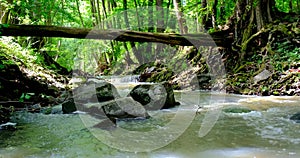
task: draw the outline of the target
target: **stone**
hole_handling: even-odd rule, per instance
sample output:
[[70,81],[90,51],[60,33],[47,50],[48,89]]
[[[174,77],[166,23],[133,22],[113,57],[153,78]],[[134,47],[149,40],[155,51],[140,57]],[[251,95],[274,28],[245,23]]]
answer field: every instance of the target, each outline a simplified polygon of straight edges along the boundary
[[154,62],[151,62],[143,64],[134,70],[133,73],[134,74],[140,75],[138,81],[141,82],[154,82],[158,83],[159,82],[170,81],[173,76],[174,76],[174,72],[165,65],[158,61]]
[[16,123],[8,122],[7,123],[1,124],[0,125],[0,130],[8,130],[13,131],[17,129],[16,127]]
[[10,120],[11,112],[10,110],[1,106],[0,107],[0,124],[2,124],[8,122]]
[[102,106],[103,111],[107,117],[115,123],[117,119],[139,118],[143,118],[145,119],[150,117],[145,108],[138,102],[134,100],[130,97],[124,97],[126,98],[122,98],[116,99],[112,101],[107,102],[106,104]]
[[253,80],[254,78],[254,82],[255,84],[261,81],[265,80],[271,76],[273,74],[271,72],[265,69],[264,70],[255,76],[254,76]]
[[113,84],[112,86],[112,84],[102,80],[100,80],[96,82],[93,80],[91,80],[81,85],[77,88],[73,90],[74,98],[75,102],[85,103],[94,102],[103,102],[116,99],[116,98],[120,98],[120,96],[117,90]]
[[102,108],[104,106],[113,102],[115,101],[113,100],[111,101],[110,101],[99,103],[100,102],[96,103],[87,103],[83,104],[78,107],[78,110],[90,115],[96,118],[101,119],[106,119],[107,117],[104,112]]
[[138,85],[132,89],[128,96],[130,96],[135,100],[142,104],[148,110],[157,110],[169,108],[173,107],[179,104],[179,103],[175,101],[174,94],[172,87],[172,85],[166,82],[162,82],[164,83],[146,84]]
[[300,112],[299,112],[295,114],[290,117],[290,120],[293,120],[297,122],[298,123],[300,123]]
[[64,114],[72,113],[73,112],[77,110],[74,100],[74,98],[73,100],[72,98],[68,100],[63,103],[62,104],[62,110]]

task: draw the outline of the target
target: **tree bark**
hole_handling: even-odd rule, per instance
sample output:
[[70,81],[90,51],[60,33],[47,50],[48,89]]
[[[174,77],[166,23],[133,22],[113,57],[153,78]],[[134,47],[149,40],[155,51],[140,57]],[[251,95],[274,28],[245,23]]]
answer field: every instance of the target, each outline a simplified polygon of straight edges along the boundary
[[55,26],[35,25],[10,25],[7,27],[0,27],[1,36],[26,36],[49,37],[59,37],[70,38],[93,39],[110,40],[121,41],[144,42],[154,42],[168,44],[172,45],[191,46],[195,44],[206,46],[213,46],[216,44],[217,46],[228,47],[232,42],[232,36],[227,31],[208,34],[201,33],[195,34],[183,34],[183,35],[171,33],[154,33],[144,32],[125,30],[100,30],[80,28],[60,27]]
[[216,24],[217,20],[216,21],[217,17],[217,8],[218,0],[214,0],[214,2],[212,8],[212,16],[211,14],[212,18],[211,17],[212,21],[212,24],[213,28],[216,28]]
[[[234,14],[230,19],[228,25],[230,29],[235,28],[230,32],[234,32],[234,38],[235,36],[234,42],[232,45],[233,50],[239,52],[238,56],[239,60],[237,62],[243,61],[245,57],[249,57],[253,53],[250,46],[254,45],[257,46],[261,46],[265,45],[268,41],[267,36],[262,36],[262,32],[266,29],[268,23],[273,22],[273,17],[277,11],[275,5],[274,0],[238,0],[235,7]],[[256,40],[253,40],[254,35]]]
[[162,8],[163,0],[157,0],[156,3],[156,9],[158,18],[157,21],[157,32],[164,32],[165,28],[164,23],[164,9]]
[[84,24],[83,19],[81,14],[79,0],[76,0],[76,6],[78,13],[79,18],[82,25],[83,28],[84,26]]
[[[127,0],[123,0],[123,6],[124,12],[123,11],[124,16],[124,19],[127,29],[130,29],[130,25],[127,11],[128,7],[127,9]],[[142,63],[142,58],[140,54],[138,52],[134,42],[132,41],[130,41],[130,45],[132,49],[132,51],[139,63]]]
[[[4,7],[6,6],[0,5],[0,21],[2,24],[9,23],[8,20],[9,22],[9,17],[10,11],[6,9],[8,8]],[[10,5],[11,5],[13,1],[11,0],[7,0],[7,4]]]
[[173,0],[174,7],[176,14],[176,16],[178,21],[179,27],[181,34],[186,34],[188,31],[188,29],[186,25],[185,24],[186,21],[185,20],[182,13],[181,1],[179,0]]

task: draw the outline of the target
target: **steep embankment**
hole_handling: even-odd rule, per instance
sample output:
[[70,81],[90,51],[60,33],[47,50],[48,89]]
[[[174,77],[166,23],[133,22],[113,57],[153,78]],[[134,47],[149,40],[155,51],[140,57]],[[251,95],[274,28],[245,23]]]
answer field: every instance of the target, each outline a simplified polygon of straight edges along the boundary
[[[222,56],[222,61],[225,65],[226,75],[221,82],[224,86],[219,86],[229,93],[252,95],[296,95],[300,96],[300,27],[297,16],[285,22],[276,21],[263,30],[253,35],[247,43],[242,45],[237,48],[227,49],[220,48],[219,52]],[[206,52],[211,50],[202,50],[198,52],[194,49],[185,49],[178,52],[179,55],[175,56],[166,63],[159,62],[147,63],[137,68],[135,72],[141,75],[140,81],[161,82],[167,80],[173,83],[175,89],[188,87],[195,88],[195,83],[190,83],[189,74],[196,74],[197,78],[191,79],[198,84],[196,87],[201,89],[210,90],[214,88],[213,86],[219,83],[220,79],[217,80],[213,79],[215,74],[211,72],[213,68],[207,64],[207,57]],[[189,65],[193,65],[193,69],[187,69],[180,63],[171,61],[188,61]],[[242,47],[247,45],[246,53]],[[174,70],[178,70],[179,73],[174,73]],[[218,62],[212,66],[217,66]]]
[[56,104],[62,100],[63,100],[62,92],[66,90],[64,83],[68,80],[65,76],[59,75],[56,71],[47,69],[48,68],[44,66],[40,55],[32,50],[25,49],[15,42],[13,38],[2,37],[0,40],[0,114],[1,120],[7,120],[7,114],[10,113],[6,111],[10,111],[27,108],[30,111],[39,111],[41,107],[50,106]]

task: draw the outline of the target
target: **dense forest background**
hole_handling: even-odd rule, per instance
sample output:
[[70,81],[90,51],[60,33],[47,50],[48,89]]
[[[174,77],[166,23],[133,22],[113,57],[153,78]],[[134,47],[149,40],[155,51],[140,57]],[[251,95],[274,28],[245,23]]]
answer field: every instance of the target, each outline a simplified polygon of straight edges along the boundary
[[[191,66],[198,68],[190,72],[198,74],[200,89],[212,89],[211,83],[218,82],[208,76],[211,66],[204,56],[205,52],[211,51],[211,47],[215,48],[221,56],[219,57],[226,71],[225,84],[222,88],[229,92],[243,94],[270,95],[300,95],[299,84],[300,26],[299,22],[300,4],[299,0],[237,0],[233,1],[225,0],[135,0],[131,1],[123,0],[6,0],[0,0],[0,26],[1,82],[1,98],[3,105],[8,101],[28,101],[39,102],[47,100],[46,106],[48,102],[57,103],[62,101],[53,99],[64,94],[61,93],[70,87],[64,85],[69,83],[71,73],[82,74],[89,73],[93,76],[124,74],[130,72],[139,74],[144,73],[148,62],[160,68],[161,74],[146,78],[145,81],[160,82],[164,80],[176,80],[180,75],[164,69],[158,63],[167,64],[169,68],[177,70],[184,70],[187,66],[176,61],[187,60]],[[181,37],[190,38],[203,44],[208,40],[215,41],[202,48],[196,48],[187,43],[181,44],[175,42],[185,40]],[[102,35],[108,35],[106,40],[84,39],[89,37],[91,30],[105,31]],[[117,30],[128,31],[126,38],[107,40]],[[139,66],[145,70],[137,70]],[[148,39],[143,42],[139,39]]]

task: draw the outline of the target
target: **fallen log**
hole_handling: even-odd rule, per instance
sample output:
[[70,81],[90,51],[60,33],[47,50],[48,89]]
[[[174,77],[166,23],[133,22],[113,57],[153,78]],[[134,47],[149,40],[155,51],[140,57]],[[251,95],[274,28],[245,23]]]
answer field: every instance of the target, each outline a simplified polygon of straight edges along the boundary
[[198,46],[213,46],[230,47],[233,40],[233,37],[226,31],[216,33],[206,34],[208,33],[186,34],[181,35],[173,33],[156,33],[144,32],[128,30],[109,30],[91,29],[83,28],[61,27],[57,26],[37,25],[4,25],[2,24],[0,28],[0,36],[26,36],[49,37],[77,38],[84,39],[88,39],[111,40],[121,41],[144,42],[154,42],[168,44],[172,45],[191,46],[193,45]]

